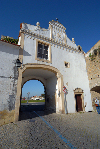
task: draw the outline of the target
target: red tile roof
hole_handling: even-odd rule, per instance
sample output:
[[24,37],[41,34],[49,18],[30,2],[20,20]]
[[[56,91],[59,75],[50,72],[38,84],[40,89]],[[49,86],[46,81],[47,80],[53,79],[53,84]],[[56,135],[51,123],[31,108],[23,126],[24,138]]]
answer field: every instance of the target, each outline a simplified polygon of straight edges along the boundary
[[1,41],[11,44],[16,46],[20,46],[20,45],[13,43],[7,41],[2,39],[0,39],[0,41]]

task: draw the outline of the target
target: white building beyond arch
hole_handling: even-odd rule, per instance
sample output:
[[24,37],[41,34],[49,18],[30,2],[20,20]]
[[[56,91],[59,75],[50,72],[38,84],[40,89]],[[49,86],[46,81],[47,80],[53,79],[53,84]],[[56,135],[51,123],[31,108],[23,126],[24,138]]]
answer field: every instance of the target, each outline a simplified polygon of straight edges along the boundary
[[[19,116],[20,98],[21,92],[21,88],[24,82],[32,78],[37,78],[42,80],[46,86],[47,90],[46,89],[48,98],[50,98],[49,102],[53,102],[48,104],[49,107],[54,108],[54,105],[57,113],[65,113],[65,109],[67,109],[68,113],[75,113],[76,111],[75,105],[76,103],[75,98],[75,94],[74,89],[79,88],[83,90],[82,96],[84,100],[83,103],[83,111],[92,111],[92,106],[90,90],[89,86],[89,82],[86,70],[86,64],[84,56],[84,52],[77,47],[80,47],[75,44],[74,38],[72,38],[72,41],[68,38],[65,31],[66,29],[62,24],[57,21],[53,20],[49,22],[49,29],[41,28],[39,23],[38,22],[36,26],[24,23],[20,24],[19,43],[20,47],[19,51],[19,55],[17,54],[15,58],[18,57],[22,63],[22,65],[18,72],[20,72],[19,73],[18,77],[14,83],[17,85],[17,90],[16,88],[17,94],[15,91],[14,95],[16,96],[15,104],[15,108],[13,107],[15,110],[14,115],[15,119],[13,120],[17,121]],[[68,107],[64,107],[64,101],[65,101],[64,97],[63,86],[67,87],[68,93],[66,96],[67,103],[66,106]],[[0,51],[3,58],[4,54],[3,51]],[[0,43],[3,48],[2,42],[0,42]],[[7,56],[7,51],[5,51],[5,52]],[[14,58],[14,56],[11,60],[11,62]],[[5,101],[5,102],[7,106],[7,102]],[[15,54],[17,53],[13,53],[13,55]],[[9,51],[8,54],[9,56]]]

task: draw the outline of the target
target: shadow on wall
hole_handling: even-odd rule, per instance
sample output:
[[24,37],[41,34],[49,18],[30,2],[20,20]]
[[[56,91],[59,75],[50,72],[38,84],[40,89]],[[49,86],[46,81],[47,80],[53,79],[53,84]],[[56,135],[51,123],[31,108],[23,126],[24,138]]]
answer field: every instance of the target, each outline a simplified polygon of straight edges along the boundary
[[28,28],[27,24],[24,24],[24,28],[27,29],[28,29]]
[[10,111],[15,109],[15,95],[9,95],[8,107],[9,111]]
[[66,97],[68,93],[64,93],[64,102],[65,114],[68,114],[67,104],[67,100]]
[[13,87],[12,88],[12,92],[9,96],[8,103],[8,109],[9,111],[14,110],[15,110],[15,101],[17,90],[17,86],[18,74],[18,70],[16,66],[13,67],[14,77],[12,77],[12,83]]
[[[0,51],[6,53],[17,55],[19,54],[18,47],[16,49],[15,46],[5,42],[3,43],[3,41],[1,42],[4,44],[4,48],[3,46],[0,47]],[[8,45],[9,45],[9,46],[8,47]],[[3,48],[2,49],[2,47],[3,47]]]
[[[15,49],[13,48],[12,49],[9,47],[9,49],[8,49],[8,45],[7,48],[0,48],[0,51],[5,53],[14,54],[14,55],[19,55],[19,52],[18,49]],[[23,56],[31,56],[31,54],[28,53],[27,51],[23,50]],[[9,44],[9,43],[6,43]],[[12,46],[13,46],[13,45]],[[8,50],[7,49],[8,49]],[[9,50],[10,49],[10,50]]]
[[23,56],[30,56],[32,55],[27,52],[28,51],[23,50]]
[[51,109],[55,111],[56,111],[56,97],[57,99],[56,94],[56,88],[57,82],[57,78],[58,77],[54,76],[50,78],[48,78],[46,84],[47,82],[46,91],[46,107],[47,109]]

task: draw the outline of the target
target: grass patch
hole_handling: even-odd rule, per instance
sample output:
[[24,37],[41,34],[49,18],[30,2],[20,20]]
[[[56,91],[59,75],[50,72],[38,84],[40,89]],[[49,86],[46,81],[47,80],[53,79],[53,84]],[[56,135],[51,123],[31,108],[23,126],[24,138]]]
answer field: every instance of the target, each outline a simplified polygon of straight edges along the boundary
[[81,114],[85,112],[79,111],[80,115]]
[[[28,104],[30,102],[45,102],[45,100],[28,100]],[[21,103],[27,103],[27,100],[21,100]]]

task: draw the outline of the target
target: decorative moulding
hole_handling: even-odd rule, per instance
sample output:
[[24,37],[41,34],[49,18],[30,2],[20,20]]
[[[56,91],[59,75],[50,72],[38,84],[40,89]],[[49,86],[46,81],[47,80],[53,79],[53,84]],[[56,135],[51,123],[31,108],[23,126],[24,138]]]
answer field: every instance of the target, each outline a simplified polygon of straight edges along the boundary
[[[57,42],[53,39],[51,39],[47,37],[45,37],[41,35],[37,34],[33,32],[31,32],[26,29],[21,28],[21,33],[24,33],[26,35],[24,36],[29,35],[27,38],[30,36],[34,36],[32,37],[40,40],[44,40],[43,41],[51,43],[51,45],[54,44],[61,47],[66,48],[66,49],[69,48],[69,50],[73,50],[80,53],[83,53],[83,51],[80,51],[75,48],[72,47],[68,45],[65,44],[67,43],[61,43]],[[33,40],[34,40],[34,39],[33,38]]]

